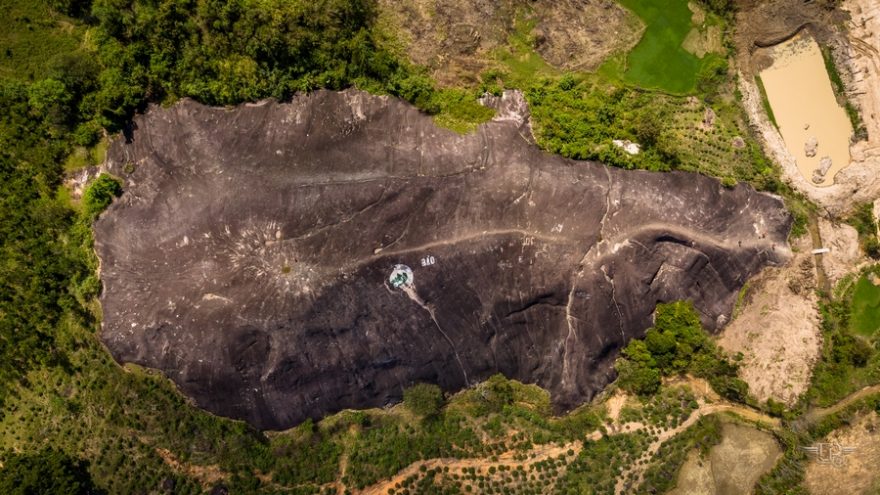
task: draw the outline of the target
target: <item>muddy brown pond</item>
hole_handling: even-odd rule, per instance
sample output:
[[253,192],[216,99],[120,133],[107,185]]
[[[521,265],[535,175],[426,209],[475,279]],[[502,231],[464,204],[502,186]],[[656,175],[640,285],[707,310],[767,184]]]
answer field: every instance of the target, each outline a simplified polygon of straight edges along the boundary
[[844,109],[839,105],[835,97],[819,46],[811,37],[802,35],[772,48],[773,64],[760,74],[781,134],[789,151],[796,159],[799,170],[808,181],[819,186],[831,185],[837,172],[850,163],[849,144],[852,128]]

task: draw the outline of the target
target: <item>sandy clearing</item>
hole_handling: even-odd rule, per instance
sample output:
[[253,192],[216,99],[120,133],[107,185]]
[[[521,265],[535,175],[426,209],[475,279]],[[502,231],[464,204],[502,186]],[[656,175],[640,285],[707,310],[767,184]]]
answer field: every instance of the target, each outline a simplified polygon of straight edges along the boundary
[[179,461],[173,453],[166,449],[162,448],[155,448],[155,452],[162,458],[165,463],[175,471],[190,477],[196,480],[204,487],[208,487],[229,477],[229,474],[223,471],[216,465],[211,465],[203,466],[186,463]]
[[858,270],[862,263],[866,261],[861,255],[857,231],[852,226],[841,223],[834,223],[825,219],[819,219],[819,228],[823,247],[830,248],[830,252],[822,256],[822,263],[832,288],[845,276]]
[[837,446],[855,448],[855,451],[838,459],[838,463],[821,462],[817,459],[811,459],[806,468],[804,484],[811,494],[818,495],[875,493],[878,487],[878,472],[877,467],[880,462],[880,418],[874,410],[859,417],[850,425],[835,431],[828,435],[821,443],[834,445],[832,452],[836,452]]
[[703,8],[698,4],[694,2],[688,2],[688,8],[692,13],[691,21],[694,26],[688,34],[682,43],[682,47],[687,51],[695,55],[699,58],[703,58],[708,53],[720,53],[723,51],[722,34],[721,27],[716,25],[709,26],[705,26],[706,14]]
[[723,50],[722,37],[722,32],[720,26],[709,26],[702,30],[694,27],[687,35],[685,39],[682,43],[682,47],[687,51],[702,59],[709,53],[719,53]]
[[776,463],[782,452],[772,435],[748,426],[724,422],[722,426],[722,441],[712,448],[707,456],[701,458],[697,449],[691,450],[685,463],[679,472],[677,486],[668,495],[744,495],[750,493],[758,478]]
[[627,400],[628,396],[622,391],[618,390],[605,404],[609,421],[613,423],[617,423],[621,411]]
[[809,241],[806,236],[794,242],[794,257],[786,266],[768,269],[751,282],[747,301],[733,321],[724,329],[718,340],[718,345],[732,355],[743,353],[740,375],[749,385],[751,393],[761,402],[771,398],[792,405],[808,387],[812,368],[821,352],[821,337],[815,289],[815,278]]

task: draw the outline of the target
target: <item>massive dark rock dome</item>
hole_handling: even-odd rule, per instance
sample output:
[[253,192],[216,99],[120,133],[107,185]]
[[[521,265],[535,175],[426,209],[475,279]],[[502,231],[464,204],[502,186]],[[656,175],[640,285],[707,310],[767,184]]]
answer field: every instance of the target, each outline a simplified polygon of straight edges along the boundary
[[346,408],[381,406],[400,399],[403,388],[422,380],[456,391],[496,373],[546,387],[561,410],[586,401],[613,378],[612,360],[629,339],[644,335],[657,302],[691,299],[710,329],[725,323],[742,283],[766,265],[781,262],[788,254],[786,239],[791,220],[780,199],[741,185],[727,189],[714,179],[692,174],[626,171],[549,155],[533,145],[524,102],[515,92],[489,102],[499,109],[495,120],[464,136],[435,127],[430,117],[399,100],[349,91],[312,93],[288,103],[267,102],[223,110],[185,100],[168,109],[153,108],[136,119],[135,131],[111,144],[108,169],[125,180],[125,192],[96,223],[96,248],[101,260],[103,323],[102,337],[116,359],[161,369],[204,409],[247,421],[260,428],[279,429]]

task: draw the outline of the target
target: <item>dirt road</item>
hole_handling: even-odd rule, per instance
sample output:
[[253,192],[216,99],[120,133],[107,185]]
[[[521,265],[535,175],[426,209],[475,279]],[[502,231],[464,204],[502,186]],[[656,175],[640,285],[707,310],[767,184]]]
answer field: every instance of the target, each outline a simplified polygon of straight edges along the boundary
[[[560,445],[544,445],[527,452],[510,451],[498,456],[498,461],[491,461],[485,458],[455,459],[450,458],[432,459],[414,462],[389,479],[382,481],[359,492],[364,495],[384,495],[398,483],[402,483],[406,478],[419,473],[424,465],[425,469],[448,468],[451,473],[460,472],[472,467],[482,474],[488,472],[489,468],[503,466],[514,469],[520,466],[527,467],[533,464],[563,455],[570,450],[576,455],[582,450],[582,441],[576,441]],[[654,456],[662,444],[691,426],[704,416],[727,412],[736,414],[747,420],[762,422],[774,428],[781,426],[779,420],[747,407],[723,402],[708,404],[704,403],[686,420],[674,428],[663,430],[641,458],[648,459]],[[624,433],[632,433],[646,429],[648,425],[638,422],[631,422],[620,425],[606,425],[607,430],[613,432],[611,436]],[[618,480],[616,493],[625,493],[622,481],[630,471],[626,471]],[[638,470],[636,484],[641,482],[646,464],[633,468]],[[602,437],[601,433],[595,431],[584,437],[596,441]],[[527,460],[517,460],[513,457],[526,455]]]
[[876,393],[880,393],[880,385],[872,385],[851,394],[835,404],[826,408],[819,408],[813,409],[806,413],[804,418],[807,423],[815,423],[826,417],[839,411],[859,400]]

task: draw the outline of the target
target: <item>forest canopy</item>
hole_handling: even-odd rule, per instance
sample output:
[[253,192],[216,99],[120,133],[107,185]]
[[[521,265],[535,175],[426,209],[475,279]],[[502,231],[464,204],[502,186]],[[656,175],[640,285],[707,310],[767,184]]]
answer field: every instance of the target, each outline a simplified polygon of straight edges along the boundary
[[266,0],[52,0],[51,5],[87,25],[90,49],[82,49],[53,61],[50,79],[34,82],[37,105],[44,111],[52,113],[59,124],[79,125],[75,133],[81,145],[95,139],[101,127],[118,131],[135,111],[149,102],[170,102],[189,96],[207,104],[224,105],[267,98],[289,99],[295,93],[319,88],[340,89],[353,85],[402,96],[428,109],[433,89],[430,80],[399,60],[385,45],[380,31],[376,28],[377,6],[373,0],[328,0],[306,1]]

